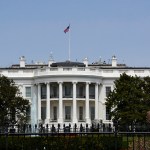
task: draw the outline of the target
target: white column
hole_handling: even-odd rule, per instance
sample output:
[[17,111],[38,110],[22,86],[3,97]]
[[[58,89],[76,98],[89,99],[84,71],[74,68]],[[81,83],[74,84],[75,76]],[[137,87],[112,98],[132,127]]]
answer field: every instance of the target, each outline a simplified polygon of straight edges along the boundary
[[62,94],[62,82],[59,82],[59,114],[58,123],[63,123],[63,107]]
[[90,124],[91,120],[90,122],[89,113],[89,84],[91,83],[87,82],[86,83],[86,102],[85,107],[86,105],[85,110],[86,115],[85,113],[85,115],[86,123]]
[[31,111],[31,122],[32,126],[36,126],[34,125],[38,123],[37,120],[38,120],[37,117],[37,101],[38,103],[37,96],[37,85],[33,85],[32,89],[33,93],[32,98]]
[[95,86],[95,118],[97,121],[98,117],[98,83],[96,83]]
[[77,107],[76,94],[76,86],[77,82],[73,82],[73,123],[77,123]]
[[41,123],[41,86],[42,85],[38,84],[38,123]]
[[98,108],[99,113],[98,111],[99,117],[98,115],[99,119],[104,120],[105,120],[105,115],[104,106],[105,104],[104,103],[105,95],[104,97],[105,93],[104,88],[102,83],[100,83],[99,88],[99,101],[98,105],[99,109]]
[[48,124],[50,119],[50,83],[47,83],[47,94],[46,107],[46,119],[45,123]]

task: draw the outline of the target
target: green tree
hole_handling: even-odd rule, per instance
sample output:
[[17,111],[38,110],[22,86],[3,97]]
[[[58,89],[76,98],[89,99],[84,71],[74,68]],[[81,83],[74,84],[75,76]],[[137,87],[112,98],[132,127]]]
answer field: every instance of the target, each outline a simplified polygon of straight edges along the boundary
[[7,122],[8,126],[10,124],[14,124],[18,123],[23,119],[24,121],[27,120],[26,113],[26,111],[29,107],[29,101],[25,99],[22,98],[20,94],[19,88],[17,87],[12,79],[8,79],[7,77],[3,76],[1,76],[0,79],[0,125],[5,125]]
[[150,77],[141,78],[136,76],[135,77],[131,76],[128,76],[128,75],[124,73],[125,74],[120,75],[120,78],[114,82],[115,86],[113,92],[112,90],[106,100],[106,106],[111,110],[110,113],[111,117],[115,120],[117,120],[122,124],[133,124],[133,122],[138,123],[145,123],[146,121],[146,117],[147,113],[150,109]]

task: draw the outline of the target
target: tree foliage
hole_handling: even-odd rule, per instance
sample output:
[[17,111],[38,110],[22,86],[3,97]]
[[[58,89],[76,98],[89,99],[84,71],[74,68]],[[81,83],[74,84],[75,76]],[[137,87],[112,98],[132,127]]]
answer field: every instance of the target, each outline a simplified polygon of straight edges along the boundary
[[27,119],[26,116],[26,111],[28,107],[29,109],[29,101],[25,99],[24,100],[22,96],[21,98],[21,95],[18,87],[17,87],[12,79],[8,79],[7,77],[3,76],[1,77],[0,78],[0,125],[5,125],[6,123],[9,124],[13,124],[17,123],[23,119],[23,120]]
[[141,78],[137,76],[133,77],[134,76],[129,76],[125,73],[121,75],[119,79],[114,82],[115,86],[113,92],[112,90],[106,100],[106,105],[110,110],[111,108],[110,114],[113,119],[117,120],[123,124],[131,124],[134,122],[138,123],[142,123],[146,122],[146,117],[147,113],[150,109],[150,77]]

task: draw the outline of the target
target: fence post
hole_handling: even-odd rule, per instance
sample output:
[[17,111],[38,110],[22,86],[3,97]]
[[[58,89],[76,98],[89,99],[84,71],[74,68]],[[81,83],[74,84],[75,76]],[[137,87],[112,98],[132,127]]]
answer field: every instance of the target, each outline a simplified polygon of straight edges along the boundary
[[31,134],[31,124],[29,124],[29,131]]
[[60,129],[60,124],[58,122],[58,134]]
[[76,133],[77,126],[76,122],[74,126],[74,130]]
[[18,134],[20,131],[20,125],[18,123]]
[[23,132],[25,133],[26,128],[26,124],[24,124],[23,127]]
[[37,131],[37,124],[35,124],[35,134]]
[[105,132],[105,124],[103,123],[102,127],[103,125],[103,132]]
[[88,124],[86,122],[86,132],[88,132]]
[[63,126],[64,130],[65,133],[65,123]]
[[109,122],[109,132],[111,132],[111,124]]
[[6,142],[5,140],[6,144],[5,142],[6,146],[5,144],[6,147],[6,150],[8,150],[8,124],[6,122],[5,127],[5,138]]
[[83,127],[81,122],[80,127],[80,132],[83,132]]
[[70,131],[71,128],[71,124],[69,122],[69,133],[71,130]]
[[92,133],[94,130],[94,124],[92,122],[91,131]]
[[118,127],[118,122],[119,121],[115,120],[112,122],[114,123],[115,131],[114,130],[115,138],[115,150],[117,150],[117,141],[118,143],[117,139],[118,141],[117,137]]
[[53,123],[52,125],[52,133],[56,132],[55,131],[55,128]]
[[41,123],[40,126],[41,134],[43,131],[43,125]]
[[99,133],[100,126],[99,122],[97,126],[97,130]]
[[136,121],[133,121],[133,132],[137,131],[136,130]]
[[49,127],[47,123],[46,125],[46,132],[48,133],[49,132],[49,128],[47,127]]

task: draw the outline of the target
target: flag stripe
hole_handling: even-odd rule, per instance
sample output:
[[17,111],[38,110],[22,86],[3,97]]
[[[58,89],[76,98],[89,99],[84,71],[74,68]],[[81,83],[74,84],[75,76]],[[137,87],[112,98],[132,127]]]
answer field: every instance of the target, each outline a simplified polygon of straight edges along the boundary
[[70,27],[70,24],[64,31],[64,33],[68,32]]

